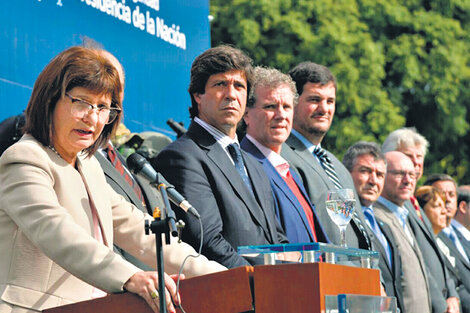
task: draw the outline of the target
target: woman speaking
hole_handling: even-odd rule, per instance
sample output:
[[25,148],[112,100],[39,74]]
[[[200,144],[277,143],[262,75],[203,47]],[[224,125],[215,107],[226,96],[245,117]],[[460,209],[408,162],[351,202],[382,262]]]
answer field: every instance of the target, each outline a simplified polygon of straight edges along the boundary
[[[144,272],[114,253],[112,247],[116,243],[148,264],[155,263],[155,238],[144,234],[144,214],[115,193],[106,182],[103,172],[93,153],[107,142],[114,129],[118,126],[122,112],[120,93],[122,88],[117,70],[102,54],[95,50],[79,47],[72,47],[57,55],[44,69],[35,83],[26,112],[25,134],[21,140],[5,151],[0,160],[0,312],[34,312],[57,306],[90,299],[109,293],[127,290],[143,297],[154,311],[158,312],[157,272]],[[175,285],[172,279],[166,275],[165,280],[167,289],[160,294],[166,297],[169,312],[175,312],[171,299],[178,301]]]

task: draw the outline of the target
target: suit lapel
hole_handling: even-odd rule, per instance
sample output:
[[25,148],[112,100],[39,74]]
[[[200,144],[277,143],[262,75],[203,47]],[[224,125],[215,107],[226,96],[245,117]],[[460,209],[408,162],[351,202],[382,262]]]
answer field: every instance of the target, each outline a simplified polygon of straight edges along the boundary
[[[77,167],[82,176],[83,182],[87,190],[90,202],[94,205],[97,214],[98,220],[101,226],[102,234],[104,243],[108,246],[110,246],[112,241],[110,243],[107,239],[113,237],[112,223],[106,223],[102,221],[113,221],[111,209],[109,206],[109,202],[105,201],[105,197],[99,197],[100,191],[103,191],[103,186],[98,185],[93,178],[96,174],[91,167],[86,165],[91,161],[80,155],[77,159]],[[92,210],[94,209],[90,208]]]
[[455,257],[456,258],[466,267],[470,270],[470,265],[461,254],[460,252],[450,238],[442,232],[441,231],[438,235],[438,239],[439,237],[449,249],[450,251],[451,256]]
[[[267,224],[266,217],[260,205],[265,205],[258,199],[263,199],[261,192],[260,187],[253,183],[255,181],[259,181],[257,175],[259,175],[256,170],[246,157],[247,155],[242,150],[242,156],[244,160],[246,169],[254,189],[255,195],[250,191],[243,181],[235,167],[230,160],[228,155],[213,137],[213,136],[198,124],[192,121],[187,133],[201,148],[207,151],[207,155],[208,157],[226,178],[232,187],[235,193],[246,206],[255,220],[263,229],[267,238],[271,238],[271,242],[274,242],[273,231]],[[261,202],[258,203],[254,196]]]
[[328,177],[326,173],[320,164],[314,156],[296,136],[291,134],[288,138],[286,142],[297,155],[320,176],[322,180],[328,187],[328,189],[337,189]]
[[[377,221],[381,230],[385,237],[390,247],[391,253],[392,264],[392,268],[389,267],[388,262],[387,263],[388,268],[391,270],[391,273],[396,274],[401,274],[399,271],[399,254],[397,250],[396,249],[396,244],[391,230],[388,225],[378,218]],[[380,244],[380,246],[383,252],[385,252],[385,248]]]
[[313,241],[313,235],[309,226],[306,215],[302,207],[299,207],[299,203],[296,197],[283,179],[274,167],[266,157],[262,153],[252,142],[245,138],[244,138],[242,142],[243,149],[250,153],[252,156],[260,162],[266,172],[267,176],[271,179],[272,183],[276,185],[278,190],[280,190],[290,202],[292,207],[296,209],[297,212],[300,216],[304,225],[303,226],[308,230],[309,236],[311,241]]
[[100,165],[104,172],[106,177],[112,181],[121,188],[129,199],[131,203],[137,206],[140,210],[145,211],[141,201],[127,181],[124,178],[116,169],[112,163],[104,156],[99,151],[95,153],[95,156],[100,164]]

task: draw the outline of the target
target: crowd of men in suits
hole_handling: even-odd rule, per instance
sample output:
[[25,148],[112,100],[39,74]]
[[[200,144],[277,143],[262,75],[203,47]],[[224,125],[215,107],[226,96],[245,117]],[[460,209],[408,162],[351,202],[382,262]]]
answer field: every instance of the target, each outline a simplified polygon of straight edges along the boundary
[[[319,242],[340,244],[340,230],[327,213],[325,203],[328,190],[351,188],[356,192],[356,205],[351,221],[346,230],[347,247],[375,250],[379,252],[382,284],[386,295],[395,296],[401,312],[470,312],[470,190],[461,187],[448,175],[430,175],[424,184],[434,186],[445,194],[448,223],[446,228],[436,236],[429,220],[414,195],[417,181],[422,177],[424,160],[429,143],[414,128],[404,128],[391,132],[381,147],[376,143],[362,141],[354,144],[346,151],[342,162],[320,145],[334,119],[337,81],[327,67],[310,62],[301,63],[285,74],[273,68],[253,67],[251,59],[239,49],[223,45],[205,50],[192,64],[189,91],[191,102],[190,112],[192,121],[187,132],[162,150],[152,161],[152,166],[159,172],[199,211],[203,228],[202,234],[197,218],[176,208],[177,217],[186,223],[182,241],[198,249],[202,239],[202,254],[228,268],[260,264],[263,260],[238,255],[237,246],[284,243]],[[122,167],[121,157],[113,154],[113,147],[109,146],[96,154],[106,172],[108,180],[115,190],[124,189],[118,179],[128,175],[126,189],[119,191],[143,211],[158,206],[158,197],[147,191],[148,184]],[[113,173],[112,168],[121,168]]]

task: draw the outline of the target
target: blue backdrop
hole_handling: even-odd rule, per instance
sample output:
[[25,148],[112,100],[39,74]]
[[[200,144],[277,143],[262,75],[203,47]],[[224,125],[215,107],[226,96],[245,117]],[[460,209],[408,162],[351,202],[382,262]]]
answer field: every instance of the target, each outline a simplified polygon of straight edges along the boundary
[[191,64],[195,57],[210,46],[209,15],[209,0],[203,0],[16,0],[14,1],[0,1],[0,121],[25,109],[36,78],[47,63],[59,52],[73,45],[81,45],[84,36],[92,38],[117,57],[124,66],[126,77],[124,108],[124,123],[132,132],[149,131],[159,131],[174,137],[174,134],[166,124],[166,120],[170,118],[184,122],[188,127],[190,99],[187,91]]

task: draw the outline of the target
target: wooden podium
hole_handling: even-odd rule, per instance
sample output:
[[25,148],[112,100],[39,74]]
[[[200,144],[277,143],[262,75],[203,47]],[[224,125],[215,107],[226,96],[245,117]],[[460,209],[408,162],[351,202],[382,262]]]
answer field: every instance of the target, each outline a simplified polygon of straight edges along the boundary
[[[206,313],[210,312],[227,313],[255,312],[259,313],[286,312],[308,312],[319,313],[325,310],[325,295],[336,295],[342,293],[370,295],[380,295],[380,279],[378,270],[367,269],[324,263],[308,263],[304,264],[290,264],[249,267],[242,267],[222,272],[192,278],[181,281],[180,285],[183,308],[189,313]],[[90,313],[94,312],[107,313],[153,313],[144,300],[138,296],[130,293],[112,295],[102,298],[73,304],[42,311],[46,313]]]
[[306,263],[304,264],[292,264],[259,266],[255,267],[254,276],[254,285],[255,305],[257,313],[286,312],[308,312],[316,313],[325,312],[325,295],[335,295],[343,293],[380,296],[380,277],[379,270],[368,269],[325,263]]

